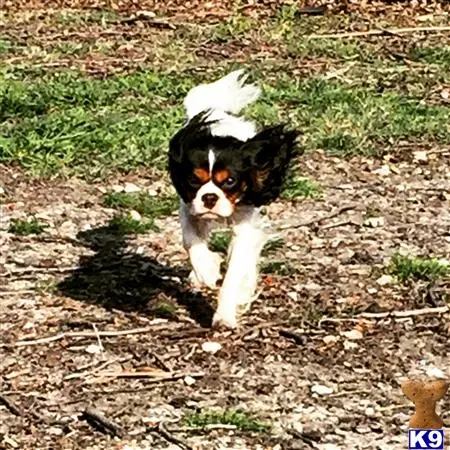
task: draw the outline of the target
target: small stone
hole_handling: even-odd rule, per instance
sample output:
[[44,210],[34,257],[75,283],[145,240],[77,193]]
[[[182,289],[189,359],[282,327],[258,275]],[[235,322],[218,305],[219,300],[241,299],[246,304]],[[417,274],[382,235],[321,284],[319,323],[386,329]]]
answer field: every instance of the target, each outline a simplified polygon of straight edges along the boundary
[[339,341],[340,338],[338,336],[328,335],[324,337],[323,338],[323,342],[328,345],[331,344],[333,344]]
[[393,284],[395,279],[394,278],[393,276],[389,275],[383,275],[377,279],[376,282],[381,286],[390,285],[388,284]]
[[195,385],[196,380],[192,377],[188,375],[189,376],[184,377],[184,383],[189,386],[193,385],[194,383]]
[[324,396],[332,394],[334,391],[334,389],[330,387],[324,385],[316,384],[311,387],[311,392],[315,393],[321,396]]
[[368,286],[367,291],[369,294],[374,294],[378,292],[379,291],[375,288],[373,287],[369,287]]
[[135,220],[140,221],[142,219],[141,214],[134,210],[131,210],[130,213],[129,212],[131,218]]
[[373,417],[375,414],[375,409],[372,407],[367,407],[365,411],[365,415],[369,417]]
[[154,189],[150,189],[147,191],[149,196],[156,197],[158,194],[158,192]]
[[201,346],[202,350],[206,352],[214,354],[218,352],[222,347],[223,346],[219,343],[215,342],[204,342]]
[[363,338],[363,334],[361,331],[354,329],[353,330],[340,333],[344,336],[344,337],[350,340],[359,340]]
[[0,195],[6,194],[5,193],[5,191],[3,187],[1,185],[0,188]]
[[124,187],[124,191],[127,193],[141,192],[141,188],[136,185],[132,183],[126,183]]
[[296,301],[298,300],[298,296],[297,292],[295,292],[291,291],[293,292],[288,292],[287,295],[289,297],[293,300]]
[[124,188],[122,186],[118,185],[113,185],[112,188],[113,192],[119,193],[124,191]]
[[388,176],[391,172],[391,170],[389,166],[387,165],[383,165],[383,166],[379,168],[372,171],[372,172],[381,176]]
[[426,376],[430,378],[446,379],[447,378],[445,374],[442,370],[434,366],[432,367],[427,368],[426,372]]
[[413,153],[413,157],[415,161],[424,161],[424,162],[428,161],[428,153],[425,151],[416,151],[414,152]]
[[55,427],[51,427],[47,430],[47,434],[48,433],[52,435],[59,436],[63,434],[63,430],[61,428]]
[[448,100],[450,97],[450,90],[446,89],[445,89],[441,91],[441,98],[446,99],[444,100]]
[[359,347],[356,343],[351,341],[345,340],[343,344],[344,349],[347,350],[355,350]]
[[102,348],[99,345],[95,344],[90,344],[90,345],[86,347],[85,351],[90,354],[99,354],[102,352]]

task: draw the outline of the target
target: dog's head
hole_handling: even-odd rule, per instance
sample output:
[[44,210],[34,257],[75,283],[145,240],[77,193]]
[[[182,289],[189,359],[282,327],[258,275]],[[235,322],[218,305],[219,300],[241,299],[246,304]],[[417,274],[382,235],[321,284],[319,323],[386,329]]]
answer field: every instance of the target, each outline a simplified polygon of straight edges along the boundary
[[283,125],[266,128],[244,142],[232,136],[214,135],[211,129],[216,125],[208,119],[208,114],[203,113],[196,116],[171,139],[169,155],[169,169],[172,181],[179,195],[188,206],[191,214],[206,219],[213,219],[221,217],[231,217],[237,204],[261,206],[273,200],[279,195],[293,151],[298,133],[294,131],[287,131]]

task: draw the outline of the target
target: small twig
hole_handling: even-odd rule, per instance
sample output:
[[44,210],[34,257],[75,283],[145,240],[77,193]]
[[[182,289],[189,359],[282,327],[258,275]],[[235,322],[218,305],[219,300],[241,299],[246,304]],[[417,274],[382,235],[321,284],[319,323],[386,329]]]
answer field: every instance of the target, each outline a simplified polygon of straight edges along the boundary
[[[102,395],[106,395],[126,393],[130,393],[143,392],[155,389],[151,385],[163,382],[176,381],[185,377],[200,378],[205,375],[202,371],[197,373],[179,373],[162,377],[154,377],[146,379],[145,386],[138,388],[129,388],[106,390],[90,391],[90,394]],[[93,384],[92,382],[85,384]]]
[[7,291],[0,291],[0,297],[16,295],[33,294],[39,293],[39,291],[37,290],[11,290]]
[[313,34],[306,37],[309,39],[334,38],[347,38],[367,36],[376,35],[394,35],[410,33],[421,32],[446,32],[450,31],[450,26],[431,26],[427,27],[417,27],[399,28],[395,28],[377,29],[364,31],[354,32],[350,32],[327,34]]
[[358,204],[354,203],[356,204],[351,204],[345,205],[332,211],[328,214],[318,217],[313,218],[307,221],[296,224],[286,224],[279,227],[279,230],[294,229],[315,224],[319,224],[325,220],[328,220],[340,215],[341,214],[350,210],[357,208]]
[[290,339],[292,339],[296,344],[301,345],[305,345],[306,341],[306,340],[305,336],[299,334],[286,329],[280,329],[279,332],[280,336]]
[[190,450],[195,450],[191,446],[184,441],[176,437],[169,432],[164,426],[163,422],[159,422],[159,423],[154,425],[154,426],[149,428],[149,431],[157,433],[167,441],[174,444],[179,446],[181,449]]
[[268,322],[263,322],[251,327],[236,335],[236,339],[241,339],[254,331],[264,329],[271,328],[279,326],[287,325],[288,323],[285,321],[270,321]]
[[342,221],[325,225],[320,228],[323,230],[335,228],[343,226],[351,225],[352,226],[359,226],[361,225],[357,223],[350,220],[345,220],[347,221]]
[[98,346],[100,350],[102,357],[103,361],[105,359],[104,350],[104,348],[97,328],[94,322],[92,325],[97,338]]
[[23,416],[23,412],[11,402],[12,401],[2,394],[0,394],[0,404],[2,404],[13,414],[19,416]]
[[443,307],[427,308],[417,309],[413,310],[397,311],[392,311],[380,313],[362,313],[358,315],[358,317],[370,319],[377,319],[391,317],[396,317],[401,318],[433,314],[443,314],[449,311],[449,306],[441,306]]
[[205,376],[203,372],[199,372],[190,374],[182,373],[168,373],[160,371],[138,371],[134,372],[130,371],[123,371],[121,372],[100,372],[96,374],[100,377],[117,378],[148,378],[155,379],[158,381],[170,381],[175,380],[189,376],[193,378],[197,378]]
[[98,336],[105,337],[113,337],[137,334],[146,333],[146,332],[155,331],[155,327],[145,327],[143,328],[138,328],[127,330],[113,331],[87,332],[72,332],[62,333],[52,336],[35,340],[23,341],[18,341],[13,344],[0,344],[0,348],[3,347],[20,347],[24,346],[45,344],[53,342],[67,338],[98,338]]
[[29,268],[10,270],[0,276],[3,277],[10,277],[16,275],[20,275],[36,273],[64,273],[68,272],[75,271],[80,268],[75,266],[76,267],[27,267]]
[[116,424],[111,420],[106,418],[99,412],[92,408],[86,408],[82,415],[82,417],[89,423],[96,428],[113,435],[119,437],[123,435],[123,432],[120,426]]
[[103,363],[98,367],[90,371],[86,371],[74,373],[68,375],[64,377],[64,380],[68,380],[80,378],[87,376],[96,374],[96,373],[110,365],[116,363],[116,362],[121,363],[130,360],[130,357],[120,359],[118,358],[108,361],[106,361]]

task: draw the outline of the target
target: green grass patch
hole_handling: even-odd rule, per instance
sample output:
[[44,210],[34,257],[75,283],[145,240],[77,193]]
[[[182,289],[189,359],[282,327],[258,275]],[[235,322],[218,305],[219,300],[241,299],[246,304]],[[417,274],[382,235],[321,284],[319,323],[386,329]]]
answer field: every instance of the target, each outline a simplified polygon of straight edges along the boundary
[[210,250],[221,253],[226,254],[228,250],[230,243],[231,243],[232,235],[231,231],[216,231],[211,234],[209,241],[209,246]]
[[320,191],[318,184],[306,178],[302,177],[292,177],[286,181],[285,185],[281,194],[281,198],[288,200],[295,200],[300,198],[315,197],[319,195]]
[[120,75],[101,80],[70,72],[38,74],[14,73],[3,70],[0,74],[0,163],[18,163],[38,175],[47,175],[55,173],[81,174],[87,177],[102,177],[112,170],[129,171],[139,166],[150,166],[156,169],[164,169],[166,164],[167,145],[170,138],[183,121],[182,99],[193,84],[191,78],[151,72],[137,72],[127,75]]
[[38,235],[43,233],[48,226],[48,224],[41,222],[37,219],[33,217],[26,220],[18,219],[12,219],[8,231],[11,233],[21,236],[29,235],[33,234]]
[[228,410],[228,411],[195,412],[187,416],[186,421],[186,425],[190,427],[202,428],[208,425],[215,425],[219,424],[228,425],[234,425],[239,431],[258,432],[269,432],[272,427],[268,424],[263,422],[241,411]]
[[[232,239],[232,232],[227,230],[223,231],[215,231],[211,234],[209,242],[209,246],[210,250],[221,253],[226,254]],[[275,238],[267,241],[264,246],[261,254],[265,256],[283,247],[285,243],[283,238]]]
[[156,231],[157,229],[156,225],[154,224],[153,219],[137,220],[129,216],[123,215],[119,215],[112,218],[107,225],[110,230],[116,233],[124,235],[129,234],[142,234],[146,233],[151,230]]
[[409,58],[415,61],[425,63],[431,65],[437,65],[442,67],[446,69],[450,69],[450,46],[444,46],[440,47],[414,47],[408,54]]
[[103,198],[103,204],[108,207],[120,210],[134,210],[146,217],[154,219],[155,218],[169,215],[178,209],[178,201],[177,197],[170,197],[150,196],[144,192],[130,193],[118,192],[120,193],[112,192],[107,194]]
[[266,108],[265,114],[269,116],[274,108],[283,108],[283,115],[288,115],[290,122],[297,125],[304,134],[304,146],[306,150],[323,149],[332,154],[341,155],[382,153],[386,146],[390,146],[398,140],[417,141],[430,140],[442,143],[450,143],[450,124],[448,120],[449,111],[447,107],[427,104],[417,99],[389,91],[380,93],[375,90],[336,82],[317,77],[305,80],[295,80],[282,76],[276,84],[266,90],[266,95],[258,108]]
[[265,244],[264,246],[261,255],[266,256],[284,247],[285,243],[284,239],[280,237],[276,237],[276,238],[269,239]]
[[273,274],[281,276],[288,276],[294,274],[296,271],[294,267],[289,263],[285,261],[268,261],[260,264],[260,272],[264,274]]
[[436,259],[413,257],[408,257],[397,254],[392,258],[391,264],[389,268],[389,272],[397,277],[400,282],[405,282],[408,280],[417,280],[432,281],[450,274],[450,266],[441,262]]
[[[199,81],[196,75],[141,71],[98,79],[71,72],[50,72],[19,70],[15,68],[0,68],[0,163],[18,163],[36,175],[60,174],[65,175],[77,174],[90,179],[103,177],[114,171],[128,172],[141,166],[163,171],[166,166],[168,141],[184,120],[182,100],[190,88]],[[378,92],[376,88],[337,82],[319,77],[303,79],[285,75],[274,68],[275,81],[270,81],[261,100],[250,108],[249,115],[260,123],[276,123],[281,119],[299,128],[303,133],[305,150],[323,149],[332,154],[341,155],[382,153],[397,141],[430,141],[442,144],[450,144],[449,107],[427,104],[416,98],[390,91]],[[305,180],[292,188],[288,196],[312,195],[314,187]],[[207,79],[214,79],[225,72],[221,67],[216,74],[209,74]],[[266,75],[255,70],[255,80],[264,80]]]
[[175,317],[176,315],[177,309],[175,305],[169,303],[163,302],[161,302],[157,304],[151,309],[151,313],[156,316],[162,318],[171,319]]

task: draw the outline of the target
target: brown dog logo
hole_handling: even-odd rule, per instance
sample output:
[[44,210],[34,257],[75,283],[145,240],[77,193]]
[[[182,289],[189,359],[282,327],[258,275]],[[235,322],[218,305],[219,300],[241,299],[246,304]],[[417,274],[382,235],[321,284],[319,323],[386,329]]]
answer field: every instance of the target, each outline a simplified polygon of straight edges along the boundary
[[406,380],[401,387],[404,395],[414,403],[415,407],[415,411],[410,420],[410,428],[423,429],[441,429],[443,426],[443,420],[436,412],[436,403],[443,398],[447,391],[449,386],[449,381],[439,379],[426,381],[418,380]]

